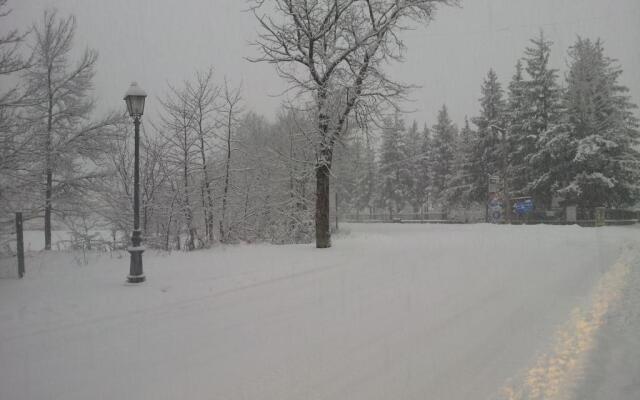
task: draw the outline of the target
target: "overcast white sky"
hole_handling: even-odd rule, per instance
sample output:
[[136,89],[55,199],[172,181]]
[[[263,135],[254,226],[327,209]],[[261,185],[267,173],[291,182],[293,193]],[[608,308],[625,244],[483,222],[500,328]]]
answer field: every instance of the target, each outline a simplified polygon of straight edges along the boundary
[[[248,107],[271,117],[283,99],[277,96],[286,87],[269,64],[251,64],[242,57],[254,55],[256,50],[246,44],[256,37],[257,25],[251,14],[241,12],[246,6],[245,0],[9,0],[9,7],[13,9],[9,24],[24,28],[39,18],[46,7],[57,7],[62,14],[73,13],[78,18],[77,47],[89,46],[98,50],[100,55],[96,80],[96,94],[100,109],[123,107],[122,96],[131,81],[137,80],[151,96],[162,95],[166,90],[166,82],[177,83],[191,76],[194,70],[214,66],[220,79],[225,75],[234,82],[243,81],[245,99]],[[405,63],[391,67],[393,73],[404,81],[422,86],[411,94],[415,102],[406,107],[418,110],[411,118],[432,124],[438,109],[444,102],[448,105],[455,121],[461,123],[465,115],[473,116],[477,113],[480,84],[488,69],[493,66],[505,86],[513,72],[513,67],[531,37],[536,36],[541,27],[555,44],[552,62],[555,68],[566,69],[566,51],[578,35],[603,39],[608,55],[619,60],[625,71],[622,80],[631,90],[635,102],[640,104],[640,0],[464,0],[461,8],[442,9],[433,25],[419,28],[404,35],[408,50]],[[158,107],[151,97],[148,108]]]

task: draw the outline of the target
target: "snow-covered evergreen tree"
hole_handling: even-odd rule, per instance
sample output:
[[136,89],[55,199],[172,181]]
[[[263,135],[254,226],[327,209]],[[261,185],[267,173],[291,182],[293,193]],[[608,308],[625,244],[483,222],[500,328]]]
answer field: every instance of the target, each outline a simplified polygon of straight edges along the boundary
[[427,125],[425,124],[421,133],[420,148],[420,152],[419,156],[415,161],[417,169],[416,176],[416,195],[421,201],[422,212],[428,211],[430,199],[431,183],[431,134]]
[[454,172],[454,160],[456,151],[457,129],[450,118],[445,104],[438,114],[437,122],[432,128],[433,138],[430,164],[431,170],[431,181],[434,200],[441,208],[446,210],[449,207],[447,190],[451,187],[451,182]]
[[387,210],[390,217],[399,212],[404,208],[407,197],[407,183],[411,174],[407,166],[405,148],[403,138],[405,129],[403,119],[402,121],[397,113],[393,118],[386,118],[383,123],[382,136],[382,146],[380,152],[380,165],[379,169],[380,179],[380,195],[379,200],[380,206]]
[[489,175],[497,175],[502,173],[505,147],[502,142],[502,135],[505,130],[505,102],[503,98],[503,91],[495,71],[491,68],[481,88],[480,109],[480,115],[472,120],[477,127],[474,144],[470,150],[470,162],[472,166],[469,171],[471,174],[469,196],[471,201],[482,202],[486,200],[488,180]]
[[424,202],[424,187],[420,181],[420,177],[422,153],[422,134],[419,130],[417,121],[414,120],[411,126],[407,131],[404,137],[404,150],[406,161],[407,174],[403,183],[406,189],[407,196],[407,200],[411,206],[413,213],[418,214]]
[[527,179],[529,173],[526,162],[528,154],[526,152],[532,146],[527,146],[528,141],[527,137],[527,133],[524,128],[525,124],[524,117],[528,112],[526,108],[527,107],[525,83],[523,73],[523,64],[521,60],[518,60],[515,67],[515,72],[508,86],[508,100],[506,105],[505,118],[506,122],[509,157],[509,163],[507,173],[507,178],[511,197],[526,195]]
[[364,163],[361,174],[357,183],[357,192],[358,192],[356,204],[359,210],[366,208],[368,208],[369,214],[373,214],[375,206],[375,198],[377,186],[377,174],[376,155],[372,145],[370,135],[365,131],[364,152]]
[[552,42],[545,39],[542,31],[539,37],[531,40],[532,45],[525,50],[525,67],[528,77],[523,83],[525,104],[523,108],[521,118],[523,133],[520,144],[525,155],[523,168],[527,184],[524,191],[534,196],[543,207],[550,206],[554,181],[550,171],[554,168],[552,150],[556,139],[557,126],[561,113],[561,89],[558,83],[558,71],[549,66]]
[[560,186],[559,192],[566,201],[584,207],[608,206],[615,207],[634,204],[638,199],[639,162],[638,143],[638,122],[632,111],[636,106],[631,103],[627,94],[629,90],[618,82],[622,69],[611,59],[604,54],[604,49],[601,41],[579,38],[569,50],[570,68],[567,78],[567,88],[563,101],[566,112],[566,123],[561,128],[562,141],[561,154],[558,154],[558,168],[555,175]]
[[471,128],[468,118],[465,116],[465,124],[457,138],[453,177],[451,181],[451,186],[448,191],[449,197],[449,203],[458,205],[464,207],[468,207],[474,202],[484,202],[486,199],[486,185],[481,194],[476,195],[477,185],[477,173],[475,165],[472,161],[476,154],[477,134]]

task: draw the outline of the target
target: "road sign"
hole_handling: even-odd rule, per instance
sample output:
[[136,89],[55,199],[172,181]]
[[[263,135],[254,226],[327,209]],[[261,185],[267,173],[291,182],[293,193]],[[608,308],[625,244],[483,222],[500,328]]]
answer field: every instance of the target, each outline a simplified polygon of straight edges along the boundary
[[499,177],[495,176],[491,176],[489,177],[488,186],[488,193],[497,193],[499,189],[499,181],[500,183]]
[[513,207],[516,214],[520,216],[529,214],[533,212],[534,206],[533,200],[530,198],[526,198],[522,199],[517,199]]

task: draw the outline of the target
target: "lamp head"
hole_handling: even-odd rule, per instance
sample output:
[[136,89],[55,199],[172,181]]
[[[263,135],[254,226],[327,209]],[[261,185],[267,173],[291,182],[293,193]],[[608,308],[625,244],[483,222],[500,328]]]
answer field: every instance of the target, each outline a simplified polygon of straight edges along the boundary
[[147,95],[145,91],[140,88],[136,82],[132,82],[130,86],[125,95],[124,99],[127,105],[128,112],[131,117],[138,117],[142,116],[144,111],[145,99]]

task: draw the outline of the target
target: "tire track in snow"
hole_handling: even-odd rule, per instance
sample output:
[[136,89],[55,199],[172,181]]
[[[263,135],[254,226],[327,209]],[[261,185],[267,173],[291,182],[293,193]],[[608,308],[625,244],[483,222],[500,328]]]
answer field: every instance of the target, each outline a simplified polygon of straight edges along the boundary
[[177,312],[184,312],[181,310],[176,310],[192,305],[196,305],[205,301],[216,299],[229,295],[256,288],[280,283],[289,280],[296,279],[329,271],[339,267],[341,263],[337,263],[293,273],[262,280],[255,282],[226,289],[206,295],[140,309],[123,314],[115,314],[80,322],[62,324],[33,331],[19,334],[14,336],[0,337],[0,344],[5,344],[13,340],[53,333],[75,328],[80,327],[85,327],[106,322],[135,319],[142,315],[165,315]]
[[626,283],[627,277],[631,270],[629,258],[623,255],[601,278],[593,290],[588,308],[577,307],[572,310],[568,322],[561,326],[554,336],[554,345],[550,351],[538,357],[533,366],[525,372],[523,376],[517,379],[518,383],[507,383],[502,389],[497,398],[507,400],[557,400],[573,398],[574,392],[584,374],[589,353],[594,347],[598,329],[604,324],[608,312],[620,302]]

